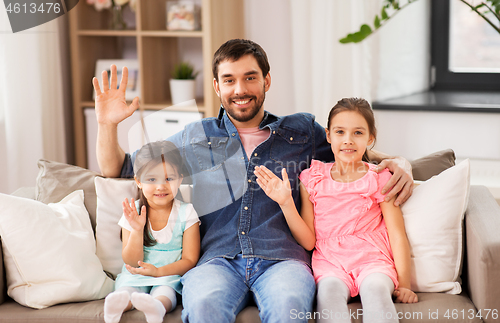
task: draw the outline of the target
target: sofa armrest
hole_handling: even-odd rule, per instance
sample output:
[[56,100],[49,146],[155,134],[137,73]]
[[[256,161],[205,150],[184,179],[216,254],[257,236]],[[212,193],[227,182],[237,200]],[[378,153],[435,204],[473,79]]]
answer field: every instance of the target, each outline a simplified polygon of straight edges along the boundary
[[[500,224],[500,207],[487,188],[483,186],[471,186],[468,206],[465,217],[466,242],[467,252],[467,262],[469,289],[470,296],[474,304],[483,316],[483,320],[487,323],[497,321],[492,313],[498,313],[500,310],[500,236],[499,232]],[[488,317],[485,317],[488,311],[491,311]]]

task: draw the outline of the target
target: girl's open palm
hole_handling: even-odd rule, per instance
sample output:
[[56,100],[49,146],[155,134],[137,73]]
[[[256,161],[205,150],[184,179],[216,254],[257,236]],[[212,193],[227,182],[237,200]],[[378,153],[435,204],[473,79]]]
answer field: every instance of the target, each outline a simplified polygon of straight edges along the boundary
[[123,207],[123,212],[125,217],[132,228],[136,231],[142,231],[146,223],[146,207],[143,205],[141,209],[141,214],[138,214],[135,205],[134,199],[132,197],[130,204],[129,204],[127,199],[122,203]]
[[125,264],[127,270],[131,273],[135,275],[138,274],[146,276],[157,277],[158,277],[158,268],[151,264],[145,263],[141,261],[138,262],[139,267],[135,268],[127,264]]
[[95,76],[92,81],[96,92],[95,105],[96,115],[98,123],[105,124],[117,124],[119,123],[131,115],[139,106],[139,100],[136,96],[128,107],[125,96],[128,80],[128,71],[127,67],[123,67],[122,72],[122,76],[119,88],[117,88],[117,69],[115,65],[111,65],[111,87],[109,86],[107,70],[102,72],[102,81],[103,89],[100,88],[99,83]]
[[291,188],[287,173],[285,168],[282,169],[282,176],[283,180],[279,179],[276,175],[264,166],[256,166],[254,172],[257,177],[257,182],[266,194],[269,197],[280,205],[285,204],[291,197]]

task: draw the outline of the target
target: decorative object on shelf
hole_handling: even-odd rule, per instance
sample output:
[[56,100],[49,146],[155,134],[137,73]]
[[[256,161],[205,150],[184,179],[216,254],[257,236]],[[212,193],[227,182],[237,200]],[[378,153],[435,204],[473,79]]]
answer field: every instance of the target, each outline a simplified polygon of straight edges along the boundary
[[188,62],[181,62],[175,66],[172,75],[172,79],[170,79],[170,91],[173,105],[178,104],[190,100],[195,99],[195,79],[198,73],[194,71],[193,65]]
[[[140,86],[139,69],[139,65],[138,60],[134,59],[100,59],[96,61],[95,76],[99,81],[101,83],[101,75],[102,71],[106,70],[108,74],[108,84],[110,84],[110,66],[114,63],[117,67],[117,87],[119,86],[121,79],[122,69],[125,65],[128,69],[128,80],[125,99],[128,101],[132,101],[136,96],[140,96]],[[95,90],[93,94],[93,99],[95,99]],[[99,85],[103,88],[101,84]]]
[[103,9],[107,9],[111,10],[111,18],[109,23],[110,29],[115,30],[123,30],[127,29],[127,25],[123,17],[123,9],[130,3],[131,10],[135,11],[137,3],[137,0],[86,0],[87,4],[94,6],[97,11],[102,11]]
[[192,1],[167,1],[167,29],[172,31],[177,30],[189,30],[187,31],[199,30],[201,29],[200,16],[200,7]]
[[110,23],[110,29],[115,30],[123,30],[127,29],[127,25],[123,17],[123,10],[122,6],[118,5],[114,5],[111,10],[112,15]]

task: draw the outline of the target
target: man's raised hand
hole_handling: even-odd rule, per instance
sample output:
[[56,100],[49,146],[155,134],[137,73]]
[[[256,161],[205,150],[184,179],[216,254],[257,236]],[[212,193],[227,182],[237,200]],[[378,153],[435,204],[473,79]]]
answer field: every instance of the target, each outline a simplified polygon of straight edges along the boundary
[[383,194],[387,193],[384,201],[390,201],[394,196],[398,195],[398,196],[394,203],[395,206],[399,206],[405,202],[412,194],[414,187],[411,164],[407,160],[401,157],[395,157],[397,158],[385,159],[375,169],[378,173],[386,168],[390,170],[393,175],[383,188],[381,193]]
[[103,89],[101,90],[99,83],[95,76],[92,81],[96,93],[95,106],[97,121],[100,124],[116,125],[128,117],[132,115],[135,110],[139,107],[139,98],[135,97],[130,105],[126,104],[125,94],[128,81],[128,71],[127,67],[123,67],[122,72],[122,76],[119,88],[117,88],[117,70],[116,65],[112,64],[111,67],[111,87],[109,86],[107,70],[102,72],[102,81]]

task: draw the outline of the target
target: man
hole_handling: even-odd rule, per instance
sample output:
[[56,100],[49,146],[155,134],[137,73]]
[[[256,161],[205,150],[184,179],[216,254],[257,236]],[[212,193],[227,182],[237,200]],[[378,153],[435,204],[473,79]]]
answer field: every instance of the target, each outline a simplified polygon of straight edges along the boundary
[[[315,292],[315,283],[309,266],[311,257],[293,238],[278,204],[268,198],[255,181],[253,171],[256,165],[264,165],[278,175],[285,166],[293,188],[297,188],[299,173],[309,166],[311,159],[332,160],[333,156],[326,140],[324,128],[315,122],[312,115],[300,113],[279,118],[264,110],[263,103],[271,84],[270,69],[266,54],[258,44],[248,40],[234,39],[223,44],[213,56],[213,85],[223,108],[218,118],[207,118],[189,125],[181,132],[170,138],[180,149],[193,183],[193,203],[201,219],[201,256],[198,265],[183,276],[183,322],[233,322],[238,314],[252,298],[258,307],[263,322],[296,322],[297,314],[311,311]],[[128,70],[124,69],[120,87],[116,91],[116,67],[111,66],[111,89],[108,91],[107,76],[103,71],[103,83],[105,91],[101,93],[97,80],[93,80],[96,91],[96,112],[98,124],[97,156],[103,175],[110,177],[131,176],[131,157],[118,146],[116,129],[119,122],[130,116],[138,106],[137,97],[128,108],[124,98]],[[395,186],[388,195],[388,199],[400,191],[397,203],[402,203],[410,196],[412,187],[411,168],[408,162],[401,158],[383,160],[379,168],[389,167],[394,175],[385,189]],[[298,189],[292,189],[294,202],[299,202]],[[381,161],[380,154],[371,152],[372,159]]]

